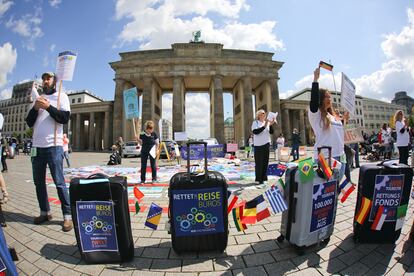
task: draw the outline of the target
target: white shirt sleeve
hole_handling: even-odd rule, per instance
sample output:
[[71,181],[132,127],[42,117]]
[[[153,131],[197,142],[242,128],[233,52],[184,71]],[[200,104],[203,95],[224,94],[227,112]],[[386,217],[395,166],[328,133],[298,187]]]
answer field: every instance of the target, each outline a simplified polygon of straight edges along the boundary
[[67,111],[71,111],[70,108],[70,102],[68,97],[66,93],[62,92],[61,91],[60,106],[60,110]]

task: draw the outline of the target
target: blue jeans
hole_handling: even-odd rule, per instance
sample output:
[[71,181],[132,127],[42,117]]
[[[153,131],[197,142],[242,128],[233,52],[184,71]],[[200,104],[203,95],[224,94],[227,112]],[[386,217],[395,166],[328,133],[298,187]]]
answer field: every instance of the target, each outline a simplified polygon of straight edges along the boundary
[[66,186],[63,173],[63,159],[64,155],[62,146],[55,146],[57,147],[40,148],[36,148],[37,152],[36,156],[31,158],[32,160],[32,167],[33,177],[36,188],[36,192],[39,205],[41,212],[50,212],[50,207],[48,199],[47,187],[45,182],[46,174],[46,166],[48,165],[54,182],[56,186],[59,199],[61,202],[61,207],[63,215],[71,215],[71,209],[68,189]]

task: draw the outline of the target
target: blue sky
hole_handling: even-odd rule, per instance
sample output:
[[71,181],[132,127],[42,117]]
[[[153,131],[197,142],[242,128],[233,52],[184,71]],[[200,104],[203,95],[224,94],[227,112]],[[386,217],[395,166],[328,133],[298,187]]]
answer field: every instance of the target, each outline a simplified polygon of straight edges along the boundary
[[[285,63],[280,72],[279,88],[282,98],[310,85],[313,70],[320,60],[331,60],[339,88],[340,71],[346,74],[357,84],[357,94],[390,101],[396,91],[404,90],[414,97],[414,2],[402,0],[391,1],[381,0],[352,1],[322,0],[309,1],[223,0],[70,0],[0,0],[0,96],[5,99],[10,95],[13,85],[21,81],[32,79],[45,71],[54,70],[58,53],[65,50],[71,50],[79,52],[73,81],[63,83],[66,90],[87,89],[106,99],[112,100],[114,95],[114,73],[108,63],[119,59],[119,52],[143,49],[168,48],[175,42],[186,42],[191,38],[191,31],[202,29],[202,39],[208,42],[223,43],[225,48],[251,49],[274,52],[274,59]],[[205,105],[188,107],[188,127],[202,136],[209,136],[205,126]],[[165,117],[171,117],[171,99],[168,95],[163,98],[165,105]],[[321,84],[332,89],[332,76],[325,74],[321,76]],[[189,95],[189,101],[205,102],[206,95]],[[225,114],[230,114],[230,102],[226,96]]]

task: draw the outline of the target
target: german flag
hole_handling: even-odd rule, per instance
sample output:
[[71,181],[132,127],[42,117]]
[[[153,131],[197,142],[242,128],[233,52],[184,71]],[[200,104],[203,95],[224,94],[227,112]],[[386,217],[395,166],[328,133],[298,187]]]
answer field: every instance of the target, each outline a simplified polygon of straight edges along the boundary
[[332,171],[328,164],[327,164],[326,160],[324,156],[321,151],[321,153],[319,153],[318,157],[322,171],[327,179],[330,179],[332,176]]
[[242,231],[248,228],[246,226],[244,223],[243,224],[241,220],[243,213],[243,205],[240,206],[232,209],[233,219],[236,227],[238,231]]
[[248,224],[255,224],[256,222],[257,211],[257,207],[258,203],[256,198],[246,203],[245,204],[243,212],[243,216],[241,220],[243,223]]
[[372,202],[371,200],[363,196],[360,208],[355,218],[358,223],[362,225],[364,222],[369,213],[371,208]]
[[323,61],[320,61],[319,66],[320,67],[321,67],[329,71],[332,71],[333,69],[333,65],[330,64]]

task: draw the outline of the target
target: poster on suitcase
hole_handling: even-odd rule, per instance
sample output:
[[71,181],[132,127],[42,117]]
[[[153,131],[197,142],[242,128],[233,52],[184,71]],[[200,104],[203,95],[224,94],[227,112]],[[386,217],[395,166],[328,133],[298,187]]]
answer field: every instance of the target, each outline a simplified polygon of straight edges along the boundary
[[313,188],[312,213],[310,229],[311,233],[326,227],[332,224],[333,220],[333,216],[335,204],[336,188],[336,180],[333,180],[325,183],[315,184]]
[[221,233],[224,232],[223,213],[223,203],[225,199],[223,194],[223,190],[220,186],[215,188],[212,188],[192,190],[172,190],[171,195],[173,202],[173,207],[172,214],[174,221],[174,227],[176,237],[185,236],[191,236],[211,234]]
[[82,249],[83,252],[106,251],[118,251],[118,243],[117,241],[113,202],[107,201],[77,201],[76,205],[79,235]]
[[384,206],[387,210],[387,215],[385,221],[390,222],[396,221],[397,217],[397,210],[400,205],[402,198],[402,193],[404,186],[404,175],[403,174],[399,175],[376,175],[374,193],[372,202],[372,206],[369,218],[369,221],[374,221],[379,206]]

